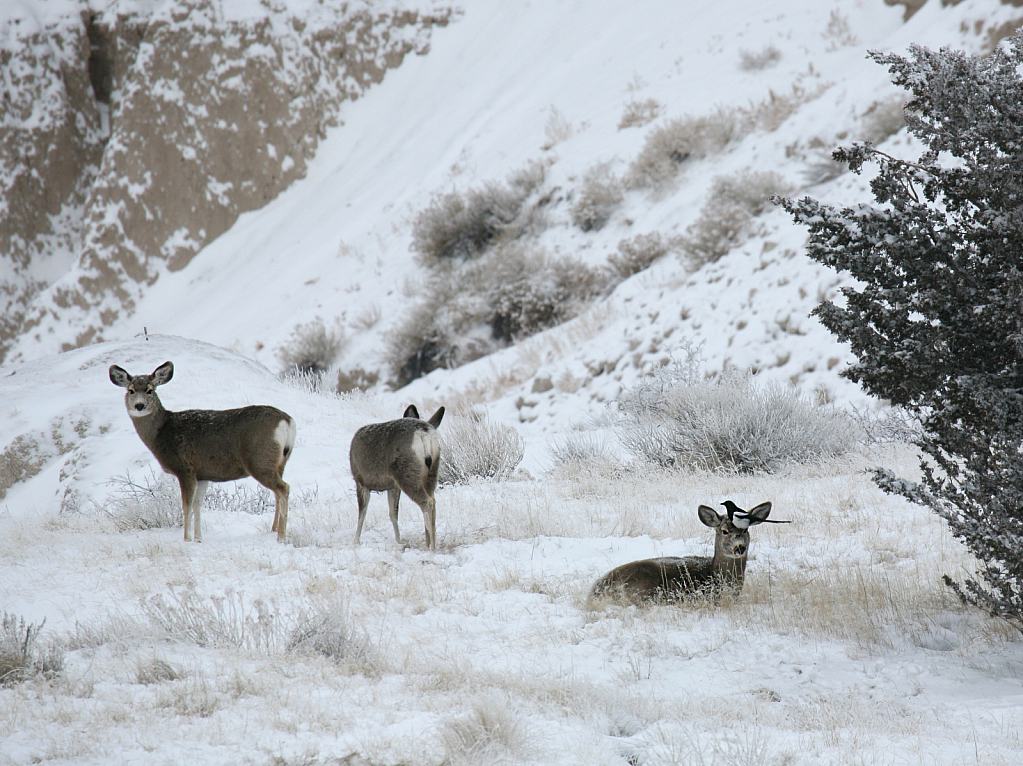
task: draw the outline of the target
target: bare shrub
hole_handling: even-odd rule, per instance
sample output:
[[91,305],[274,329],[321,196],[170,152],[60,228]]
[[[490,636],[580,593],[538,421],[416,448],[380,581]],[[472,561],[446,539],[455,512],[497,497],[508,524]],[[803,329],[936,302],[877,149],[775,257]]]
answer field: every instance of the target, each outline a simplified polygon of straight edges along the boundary
[[739,56],[739,69],[746,72],[759,71],[775,66],[782,59],[782,54],[780,50],[773,45],[768,45],[759,51],[755,51],[741,50]]
[[753,172],[747,171],[735,175],[717,177],[712,184],[708,199],[696,221],[688,227],[684,235],[677,240],[681,258],[692,272],[708,263],[714,262],[751,236],[754,219],[768,207],[772,196],[787,193],[790,187],[778,174],[771,172]]
[[801,396],[793,387],[774,384],[756,385],[749,375],[733,374],[712,382],[695,380],[692,374],[670,365],[647,382],[625,392],[619,401],[622,419],[621,438],[624,445],[642,459],[657,466],[679,470],[711,470],[744,473],[772,473],[794,463],[814,463],[850,452],[859,442],[861,433],[851,418],[830,406],[815,403]]
[[515,429],[507,424],[491,422],[485,408],[464,413],[455,413],[444,422],[444,429],[440,432],[442,457],[439,472],[439,481],[443,484],[464,484],[473,479],[482,479],[499,481],[509,478],[524,456],[524,442]]
[[139,480],[134,480],[129,472],[111,479],[106,483],[114,488],[103,511],[113,521],[116,531],[121,532],[177,527],[183,524],[180,493],[175,481],[166,476],[157,476],[151,471]]
[[19,617],[4,611],[0,620],[0,687],[16,685],[35,677],[49,679],[60,673],[64,664],[64,654],[57,646],[43,647],[39,645],[39,636],[45,624],[45,619],[39,624],[27,623],[23,617]]
[[634,100],[627,103],[617,129],[622,130],[631,127],[640,127],[653,121],[660,115],[661,105],[654,99],[650,98],[643,101]]
[[530,215],[523,216],[526,200],[544,181],[544,165],[535,161],[524,169],[512,174],[505,185],[492,182],[479,189],[469,189],[464,194],[456,191],[434,196],[427,208],[418,214],[413,223],[411,250],[417,252],[425,265],[431,266],[443,260],[476,258],[499,239],[515,239],[536,222]]
[[624,197],[622,181],[610,171],[609,163],[601,163],[589,170],[584,176],[574,205],[571,210],[571,221],[583,231],[598,231],[603,228],[616,208],[620,205]]
[[730,143],[747,135],[754,127],[749,113],[742,109],[718,107],[711,114],[700,116],[686,116],[674,119],[650,132],[638,156],[631,164],[626,177],[626,185],[631,188],[659,187],[674,179],[680,166],[688,160],[703,158],[721,151]]
[[556,145],[570,138],[573,132],[573,128],[569,120],[555,107],[551,105],[549,117],[544,129],[546,141],[541,146],[541,150],[548,151]]
[[342,350],[346,342],[346,338],[343,328],[337,326],[333,329],[328,329],[322,319],[318,317],[312,321],[295,327],[287,344],[280,347],[276,352],[276,356],[283,366],[285,372],[312,373],[320,374],[328,370]]
[[674,243],[663,238],[659,232],[654,231],[647,234],[638,235],[630,239],[624,239],[619,242],[617,248],[618,252],[609,256],[608,260],[611,267],[617,274],[620,279],[625,279],[648,268],[653,262],[670,252],[674,247]]
[[593,463],[610,464],[616,461],[616,456],[605,438],[590,433],[578,433],[556,439],[549,445],[548,452],[555,464],[560,465],[584,463]]

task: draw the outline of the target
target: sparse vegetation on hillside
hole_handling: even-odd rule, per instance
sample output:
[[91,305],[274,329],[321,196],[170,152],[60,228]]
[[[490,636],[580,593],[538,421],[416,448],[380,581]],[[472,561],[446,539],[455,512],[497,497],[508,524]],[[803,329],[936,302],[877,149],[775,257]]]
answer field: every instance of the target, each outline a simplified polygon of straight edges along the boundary
[[554,258],[523,243],[508,243],[475,260],[435,270],[420,300],[389,338],[388,360],[397,384],[401,386],[435,369],[457,367],[504,346],[570,319],[587,303],[607,288],[607,274],[575,260]]
[[544,179],[544,164],[534,162],[509,177],[506,184],[491,182],[481,188],[435,195],[426,209],[420,212],[413,222],[411,247],[419,256],[424,264],[431,267],[444,260],[468,260],[482,255],[488,248],[502,240],[512,240],[537,227],[536,208],[529,208],[526,203],[530,196],[539,189]]
[[752,234],[755,218],[769,207],[772,196],[785,193],[791,189],[781,176],[773,172],[747,171],[736,175],[719,177],[714,180],[708,198],[697,219],[676,242],[681,257],[689,270],[695,271],[706,264],[717,260],[748,238]]

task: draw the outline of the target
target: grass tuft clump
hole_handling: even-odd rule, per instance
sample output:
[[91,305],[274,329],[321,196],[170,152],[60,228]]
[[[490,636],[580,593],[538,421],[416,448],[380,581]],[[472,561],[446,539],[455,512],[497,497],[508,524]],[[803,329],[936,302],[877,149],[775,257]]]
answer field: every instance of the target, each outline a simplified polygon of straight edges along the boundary
[[26,622],[24,618],[4,611],[0,620],[0,687],[13,686],[33,678],[50,679],[60,673],[64,664],[64,654],[58,647],[42,647],[39,643],[39,636],[45,624],[45,619],[38,625]]

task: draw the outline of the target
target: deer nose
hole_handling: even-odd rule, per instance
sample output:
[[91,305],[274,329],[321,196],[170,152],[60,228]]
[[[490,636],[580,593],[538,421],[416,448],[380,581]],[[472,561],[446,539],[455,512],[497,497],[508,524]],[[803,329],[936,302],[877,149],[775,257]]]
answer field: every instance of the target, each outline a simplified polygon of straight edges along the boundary
[[140,412],[144,410],[146,406],[144,403],[140,402],[136,403],[135,403],[134,407],[136,411],[140,411]]
[[746,545],[737,545],[734,550],[737,556],[741,556],[745,555],[746,551]]

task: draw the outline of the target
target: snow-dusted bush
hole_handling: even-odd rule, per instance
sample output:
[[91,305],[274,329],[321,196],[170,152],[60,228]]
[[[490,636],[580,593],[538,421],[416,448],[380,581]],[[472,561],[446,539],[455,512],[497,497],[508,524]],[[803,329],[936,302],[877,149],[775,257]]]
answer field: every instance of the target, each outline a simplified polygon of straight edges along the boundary
[[752,232],[754,219],[768,207],[772,196],[786,193],[790,188],[781,176],[772,172],[755,172],[747,171],[735,175],[717,177],[713,182],[708,199],[697,219],[678,240],[680,256],[689,269],[694,271],[706,264],[715,261],[743,242]]
[[287,344],[282,346],[277,350],[276,355],[283,367],[285,373],[312,373],[319,374],[327,371],[340,353],[347,341],[343,328],[337,326],[333,329],[328,329],[322,319],[318,317],[310,322],[296,326],[293,330]]
[[832,407],[805,399],[793,387],[776,384],[759,385],[748,375],[728,375],[716,381],[699,380],[691,369],[672,365],[663,369],[658,375],[623,393],[619,401],[621,420],[620,431],[622,443],[638,457],[657,466],[679,470],[720,470],[743,473],[776,472],[789,464],[816,462],[848,453],[859,443],[860,433],[852,419]]
[[603,228],[616,208],[620,205],[624,197],[622,181],[611,172],[608,163],[600,163],[588,171],[584,176],[574,204],[571,210],[572,223],[584,231],[598,231]]
[[630,101],[626,106],[618,125],[619,130],[631,127],[640,127],[651,122],[659,116],[661,111],[661,104],[654,99],[650,98],[643,101]]
[[617,248],[618,252],[607,257],[609,264],[616,273],[620,279],[625,279],[649,267],[652,263],[666,254],[674,248],[674,241],[664,239],[659,232],[654,231],[647,234],[638,235],[630,239],[624,239],[619,242]]
[[544,165],[534,162],[509,177],[506,184],[491,182],[478,189],[470,189],[463,193],[456,191],[435,195],[426,209],[418,214],[413,223],[411,249],[418,253],[424,264],[433,266],[436,261],[476,258],[499,239],[513,239],[535,226],[536,220],[524,207],[529,196],[544,182]]
[[775,66],[781,60],[782,54],[780,50],[773,45],[768,45],[759,51],[755,51],[741,50],[739,57],[739,69],[746,72],[759,71]]
[[645,188],[662,186],[675,178],[681,165],[688,160],[702,158],[721,151],[728,144],[747,135],[754,127],[749,113],[745,110],[734,108],[718,107],[711,114],[676,118],[650,132],[637,158],[631,163],[625,181],[630,188]]
[[554,439],[548,447],[548,452],[555,464],[560,465],[582,463],[596,463],[609,464],[616,459],[606,439],[591,433],[570,434],[561,438]]
[[456,413],[445,419],[443,429],[439,431],[442,457],[439,472],[439,481],[443,484],[464,484],[473,479],[502,480],[507,479],[522,460],[524,453],[524,442],[515,429],[505,424],[491,421],[486,411],[473,410],[465,414]]
[[51,678],[63,670],[64,654],[55,646],[47,648],[39,645],[39,635],[45,623],[45,618],[41,624],[26,623],[25,618],[4,612],[0,621],[0,687],[15,685],[34,677]]

